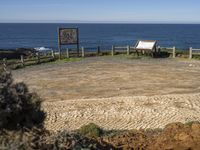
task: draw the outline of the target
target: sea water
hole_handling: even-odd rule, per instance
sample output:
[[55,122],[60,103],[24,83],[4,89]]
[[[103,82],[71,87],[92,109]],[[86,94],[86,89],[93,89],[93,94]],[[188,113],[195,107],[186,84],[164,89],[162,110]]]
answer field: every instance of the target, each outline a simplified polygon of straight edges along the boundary
[[30,48],[41,47],[49,47],[47,48],[57,49],[58,42],[57,31],[58,27],[79,27],[79,32],[80,46],[89,47],[95,47],[100,46],[105,49],[109,49],[112,45],[123,46],[130,45],[134,45],[139,40],[154,40],[158,41],[158,45],[165,47],[170,47],[175,46],[179,49],[183,49],[187,50],[190,47],[196,48],[200,48],[200,25],[196,24],[66,24],[41,24],[37,23],[31,24],[9,24],[5,23],[0,25],[0,49]]

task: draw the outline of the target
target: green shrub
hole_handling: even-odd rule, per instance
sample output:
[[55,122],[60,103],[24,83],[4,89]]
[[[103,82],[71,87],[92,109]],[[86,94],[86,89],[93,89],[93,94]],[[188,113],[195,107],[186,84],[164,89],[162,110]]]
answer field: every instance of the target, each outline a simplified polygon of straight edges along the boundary
[[32,128],[33,126],[37,126],[41,125],[45,117],[45,113],[41,110],[41,99],[36,95],[38,94],[30,93],[28,90],[27,86],[23,83],[18,83],[14,84],[13,82],[11,73],[6,72],[4,71],[0,71],[0,129],[12,129],[10,130],[16,129],[20,129],[24,127],[28,128]]
[[78,131],[80,134],[90,137],[94,137],[95,138],[100,137],[103,133],[103,131],[100,127],[93,123],[90,123],[90,124],[82,126]]
[[196,123],[200,123],[199,121],[189,121],[185,123],[185,125],[192,126],[192,124]]

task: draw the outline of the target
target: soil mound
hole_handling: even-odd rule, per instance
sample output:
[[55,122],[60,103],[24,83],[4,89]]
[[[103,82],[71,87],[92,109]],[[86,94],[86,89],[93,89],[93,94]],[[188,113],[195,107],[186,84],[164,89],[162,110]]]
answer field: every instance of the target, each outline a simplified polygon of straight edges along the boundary
[[104,138],[104,140],[112,145],[117,149],[121,149],[128,150],[132,149],[153,150],[199,150],[200,148],[200,123],[196,122],[192,123],[186,124],[179,123],[175,123],[169,124],[163,129],[163,131],[156,130],[142,131],[134,130],[136,131],[129,131],[120,135],[119,135],[112,137]]

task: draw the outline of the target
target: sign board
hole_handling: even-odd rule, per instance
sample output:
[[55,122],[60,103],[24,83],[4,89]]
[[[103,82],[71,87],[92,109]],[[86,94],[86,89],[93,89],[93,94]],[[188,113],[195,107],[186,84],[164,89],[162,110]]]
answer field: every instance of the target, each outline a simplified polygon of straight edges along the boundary
[[59,36],[58,34],[59,38],[59,44],[62,45],[72,45],[79,44],[78,33],[78,28],[59,28]]
[[140,49],[153,50],[156,44],[156,41],[139,41],[137,47],[135,48]]
[[58,31],[58,41],[59,55],[59,59],[61,59],[61,53],[62,45],[76,45],[77,47],[77,54],[79,57],[79,37],[78,28],[59,28]]

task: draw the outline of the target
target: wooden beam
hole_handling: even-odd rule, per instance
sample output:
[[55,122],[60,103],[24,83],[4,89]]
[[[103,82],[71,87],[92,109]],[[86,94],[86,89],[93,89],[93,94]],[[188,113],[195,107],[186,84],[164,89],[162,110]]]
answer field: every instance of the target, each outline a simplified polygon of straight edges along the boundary
[[189,52],[189,59],[192,59],[192,47],[190,47]]
[[21,57],[21,63],[24,68],[24,56],[23,55],[19,56]]
[[67,56],[65,57],[70,58],[69,52],[69,48],[66,49],[66,54]]
[[97,53],[99,56],[100,52],[100,46],[98,46],[97,49]]
[[81,48],[82,52],[82,57],[85,57],[85,51],[84,47]]
[[130,55],[130,46],[128,44],[127,49],[127,55]]
[[115,47],[116,46],[112,45],[111,55],[114,56],[115,52]]
[[175,53],[176,49],[174,45],[173,50],[173,56],[171,57],[175,58],[176,56],[176,51]]
[[53,50],[52,49],[51,54],[52,58],[55,59],[55,55]]
[[59,56],[59,60],[61,60],[61,48],[60,35],[60,28],[58,28],[58,44]]
[[39,65],[40,61],[40,54],[38,53],[36,53],[37,58],[37,62]]

